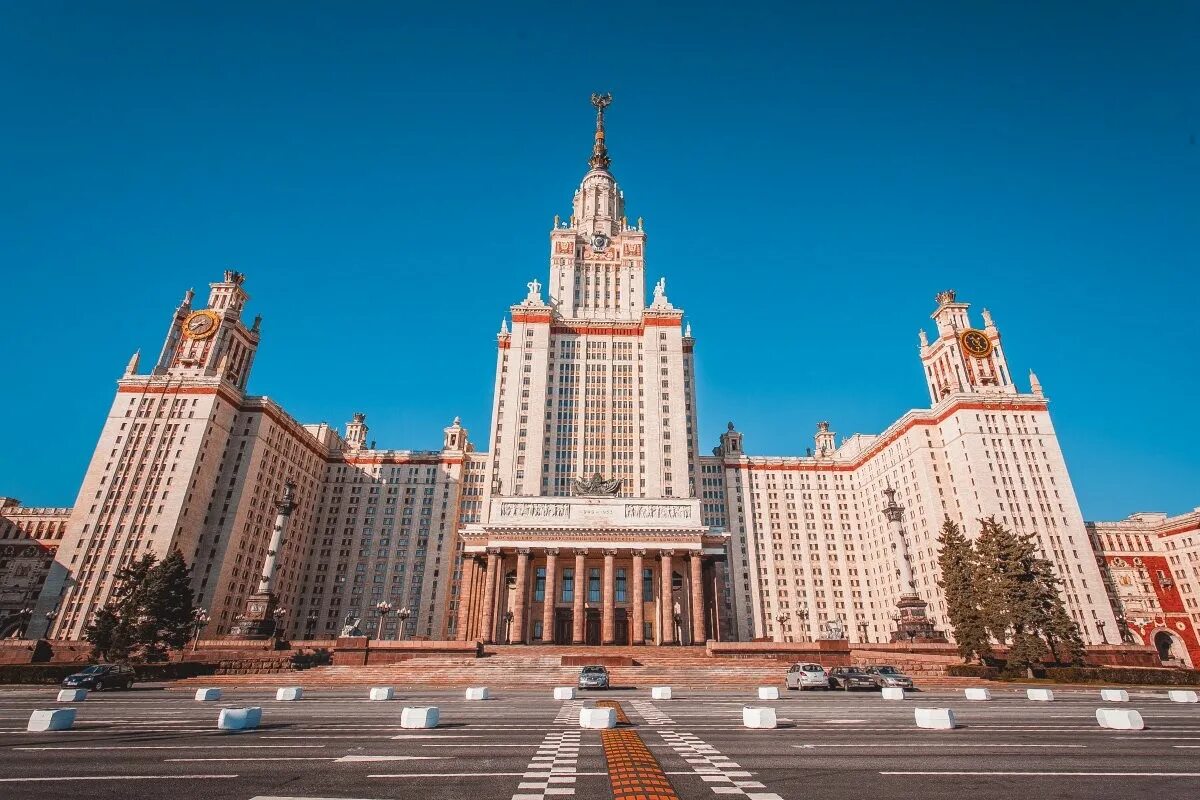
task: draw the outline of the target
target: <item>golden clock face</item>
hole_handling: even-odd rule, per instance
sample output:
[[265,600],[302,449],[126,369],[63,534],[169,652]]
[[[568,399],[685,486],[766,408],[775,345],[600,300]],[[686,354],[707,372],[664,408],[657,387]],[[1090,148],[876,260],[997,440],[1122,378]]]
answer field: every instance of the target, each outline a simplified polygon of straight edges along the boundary
[[960,334],[960,342],[965,352],[969,355],[978,358],[983,358],[987,356],[991,353],[993,346],[990,340],[983,332],[973,329],[969,329]]
[[197,339],[206,339],[213,335],[217,330],[219,319],[215,313],[207,310],[192,312],[183,323],[183,332],[188,338]]

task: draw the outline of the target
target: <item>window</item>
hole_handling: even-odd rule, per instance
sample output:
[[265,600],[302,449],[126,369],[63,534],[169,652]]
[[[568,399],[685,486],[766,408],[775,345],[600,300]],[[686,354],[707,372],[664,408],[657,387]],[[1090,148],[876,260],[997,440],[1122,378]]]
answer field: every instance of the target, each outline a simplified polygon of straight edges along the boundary
[[598,568],[593,568],[589,570],[588,583],[588,598],[589,602],[597,603],[601,601],[601,570]]
[[562,602],[566,603],[573,602],[575,589],[574,586],[574,570],[571,568],[565,568],[562,574]]
[[646,600],[653,598],[653,569],[643,569],[643,573],[642,577],[643,583],[643,599]]
[[534,601],[545,601],[546,567],[540,567],[536,569],[534,596]]
[[615,586],[615,602],[627,602],[627,591],[626,570],[623,568],[616,569]]
[[532,638],[535,640],[539,641],[543,639],[543,623],[540,621],[534,621],[533,625]]

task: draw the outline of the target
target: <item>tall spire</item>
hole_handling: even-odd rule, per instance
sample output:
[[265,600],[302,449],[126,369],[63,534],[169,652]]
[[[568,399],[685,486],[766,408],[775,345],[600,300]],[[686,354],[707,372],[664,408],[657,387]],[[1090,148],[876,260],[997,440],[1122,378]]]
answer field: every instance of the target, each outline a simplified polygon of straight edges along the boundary
[[611,93],[600,94],[592,93],[591,102],[597,111],[596,128],[593,152],[588,164],[594,169],[607,171],[611,163],[605,143],[604,116],[604,110],[613,102]]

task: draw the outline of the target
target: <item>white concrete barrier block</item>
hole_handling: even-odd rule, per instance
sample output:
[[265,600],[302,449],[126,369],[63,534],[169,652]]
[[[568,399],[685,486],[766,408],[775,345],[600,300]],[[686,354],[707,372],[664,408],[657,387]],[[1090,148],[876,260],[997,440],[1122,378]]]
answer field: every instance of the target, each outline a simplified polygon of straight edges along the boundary
[[768,729],[772,729],[777,727],[776,713],[774,708],[764,707],[755,707],[745,706],[743,709],[743,724],[745,728]]
[[1193,690],[1168,690],[1168,696],[1170,701],[1180,703],[1195,703],[1200,702],[1200,694]]
[[882,698],[886,700],[904,700],[906,696],[904,688],[898,687],[883,687],[881,690]]
[[1128,691],[1121,689],[1101,689],[1101,697],[1102,701],[1111,702],[1128,702],[1129,698]]
[[668,700],[672,699],[672,687],[668,686],[659,686],[655,687],[652,687],[651,693],[652,695],[652,699],[659,700]]
[[394,697],[394,688],[389,686],[390,687],[374,687],[370,689],[369,698],[373,701],[391,701]]
[[1032,688],[1027,690],[1027,699],[1034,701],[1043,701],[1047,702],[1055,700],[1054,699],[1053,691],[1049,689],[1038,689]]
[[436,728],[442,715],[437,706],[405,706],[404,710],[400,712],[400,728]]
[[26,730],[35,732],[69,730],[73,725],[77,710],[73,708],[60,708],[51,710],[36,710],[32,712]]
[[918,728],[945,730],[953,729],[957,726],[953,711],[948,708],[915,708],[915,721]]
[[1096,712],[1097,721],[1102,728],[1118,730],[1144,730],[1144,722],[1139,712],[1127,709],[1099,708]]
[[581,728],[596,729],[603,729],[616,728],[616,709],[609,707],[601,708],[584,708],[580,709],[579,723]]
[[974,687],[972,688],[966,688],[964,691],[966,699],[976,701],[989,701],[992,699],[990,689]]
[[765,700],[778,700],[780,696],[778,687],[758,687],[758,699]]
[[218,720],[218,729],[223,730],[245,730],[257,728],[261,721],[261,707],[248,707],[244,708],[225,708],[221,710]]
[[195,694],[195,701],[200,702],[219,701],[222,696],[222,690],[218,688],[203,688],[197,690]]
[[573,687],[554,687],[554,700],[570,700],[575,698],[576,694],[576,689]]
[[488,687],[470,687],[466,689],[465,696],[465,700],[486,700],[490,699],[490,692]]
[[303,691],[302,687],[282,687],[277,689],[276,698],[277,701],[298,701],[302,699],[303,695]]
[[87,694],[87,689],[61,689],[56,699],[60,702],[80,702],[86,700]]

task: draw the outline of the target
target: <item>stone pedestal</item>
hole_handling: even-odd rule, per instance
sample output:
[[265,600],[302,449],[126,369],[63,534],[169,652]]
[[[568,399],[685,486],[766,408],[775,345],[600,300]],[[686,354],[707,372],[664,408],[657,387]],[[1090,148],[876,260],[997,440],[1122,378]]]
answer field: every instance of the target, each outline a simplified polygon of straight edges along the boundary
[[927,604],[917,593],[905,593],[897,602],[896,628],[890,638],[893,643],[945,643],[949,640],[943,632],[935,628],[933,622],[927,617]]
[[272,637],[276,634],[277,622],[273,615],[276,608],[276,599],[271,592],[252,594],[247,600],[245,610],[241,619],[236,620],[229,632],[224,638],[235,639],[267,639]]

